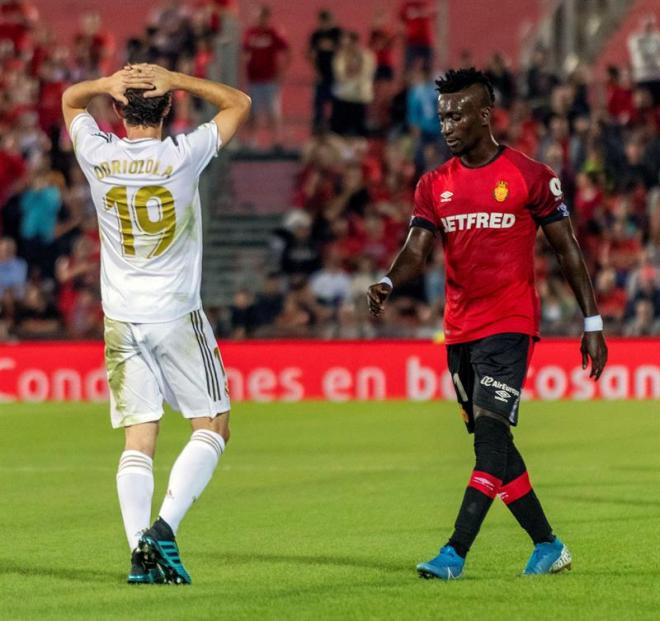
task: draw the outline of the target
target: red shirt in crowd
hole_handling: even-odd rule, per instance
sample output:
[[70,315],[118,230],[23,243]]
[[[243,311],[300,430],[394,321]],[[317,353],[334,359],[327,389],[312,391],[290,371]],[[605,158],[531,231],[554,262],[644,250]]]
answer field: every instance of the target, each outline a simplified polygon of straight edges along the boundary
[[412,226],[420,226],[440,233],[444,248],[446,273],[445,337],[448,344],[473,341],[493,334],[512,332],[539,336],[540,302],[535,288],[534,265],[534,247],[538,226],[568,217],[559,180],[550,168],[511,148],[501,146],[497,155],[489,164],[474,168],[466,167],[457,156],[421,178],[416,189]]
[[25,163],[19,155],[0,150],[0,209],[9,197],[9,192],[13,184],[17,181],[21,179],[26,172],[27,168]]
[[608,113],[618,122],[622,124],[626,124],[631,120],[634,109],[632,94],[632,90],[623,87],[617,84],[611,83],[607,85],[606,97],[607,95],[607,105]]
[[406,41],[407,45],[432,46],[432,20],[433,12],[426,0],[408,0],[402,4],[399,15],[400,19],[404,24]]
[[270,27],[263,27],[255,26],[245,31],[243,42],[243,50],[249,54],[247,65],[247,77],[250,82],[272,82],[277,78],[279,57],[280,53],[289,49],[289,44],[276,30]]

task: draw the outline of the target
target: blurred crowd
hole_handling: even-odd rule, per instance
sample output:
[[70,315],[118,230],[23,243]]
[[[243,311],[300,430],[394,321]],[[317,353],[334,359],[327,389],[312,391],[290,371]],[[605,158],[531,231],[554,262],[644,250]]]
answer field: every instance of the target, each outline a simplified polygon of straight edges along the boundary
[[[273,235],[268,271],[257,289],[238,290],[230,309],[211,309],[220,334],[237,338],[262,337],[372,338],[377,336],[426,338],[441,334],[444,299],[443,255],[439,243],[422,278],[396,290],[383,321],[372,322],[366,314],[365,289],[383,274],[406,233],[418,176],[448,159],[436,116],[434,41],[434,2],[407,0],[394,15],[380,15],[366,37],[337,22],[329,9],[321,11],[305,52],[315,77],[310,101],[311,137],[302,149],[292,208]],[[93,11],[83,14],[72,46],[62,46],[32,3],[22,0],[0,0],[0,338],[99,338],[103,327],[99,291],[99,237],[89,189],[75,161],[60,115],[60,96],[69,83],[104,74],[124,62],[155,62],[203,77],[208,76],[224,21],[236,8],[230,0],[207,0],[188,5],[172,0],[150,16],[143,33],[120,45]],[[630,64],[609,68],[605,85],[581,67],[566,77],[551,72],[544,49],[537,49],[528,66],[514,73],[508,59],[497,53],[484,66],[494,84],[498,102],[494,125],[497,139],[549,164],[560,175],[609,333],[636,336],[660,334],[660,34],[651,19],[630,41]],[[240,42],[244,63],[244,85],[253,97],[254,115],[242,140],[249,145],[262,125],[271,130],[274,148],[281,140],[281,83],[294,52],[268,7],[262,7],[254,23],[244,25]],[[536,255],[539,292],[543,301],[543,332],[549,335],[578,334],[582,317],[549,249],[540,235]],[[187,131],[200,119],[197,101],[177,92],[169,131]],[[102,129],[123,135],[109,101],[98,97],[92,110]],[[463,66],[476,64],[467,50],[460,59]]]
[[[402,3],[398,15],[380,15],[366,38],[337,22],[329,10],[319,11],[317,28],[310,34],[307,56],[314,69],[313,134],[303,150],[292,210],[272,238],[271,271],[261,291],[240,290],[221,331],[233,337],[320,337],[324,338],[441,337],[444,300],[443,254],[439,243],[422,278],[396,290],[382,322],[369,320],[364,290],[383,275],[406,236],[416,181],[422,173],[443,163],[450,156],[440,134],[434,78],[433,3],[419,0]],[[528,65],[515,73],[503,54],[493,54],[484,68],[496,89],[497,106],[493,120],[496,139],[548,164],[559,174],[576,231],[584,251],[608,334],[632,336],[660,335],[660,33],[651,17],[629,39],[630,63],[608,67],[607,76],[597,80],[582,66],[565,77],[553,72],[544,48],[536,48]],[[542,332],[547,335],[576,335],[582,331],[582,315],[550,249],[539,233],[535,261],[542,306]],[[477,64],[466,50],[459,64],[466,67]]]

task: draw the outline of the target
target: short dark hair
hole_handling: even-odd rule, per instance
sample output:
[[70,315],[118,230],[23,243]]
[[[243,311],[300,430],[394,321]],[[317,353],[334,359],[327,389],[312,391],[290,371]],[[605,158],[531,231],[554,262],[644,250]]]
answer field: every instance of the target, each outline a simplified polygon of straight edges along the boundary
[[482,86],[486,94],[489,105],[493,105],[495,100],[494,91],[492,84],[486,74],[473,67],[468,68],[462,68],[457,70],[451,69],[435,81],[436,86],[439,94],[454,93],[458,92],[477,84]]
[[124,117],[128,125],[139,126],[157,127],[164,119],[170,107],[171,101],[171,94],[167,93],[160,96],[148,98],[144,97],[144,89],[127,89],[125,93],[128,104],[117,103],[118,108],[122,111]]

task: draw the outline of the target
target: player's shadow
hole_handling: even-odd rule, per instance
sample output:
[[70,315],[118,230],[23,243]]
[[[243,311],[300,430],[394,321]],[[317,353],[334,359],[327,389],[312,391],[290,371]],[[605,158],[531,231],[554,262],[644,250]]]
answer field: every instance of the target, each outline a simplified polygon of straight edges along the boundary
[[[394,573],[404,572],[409,573],[411,568],[410,563],[400,563],[389,561],[372,561],[368,559],[344,556],[273,554],[269,553],[247,554],[228,553],[222,555],[223,561],[238,564],[248,564],[256,562],[275,563],[281,563],[311,567],[342,567],[362,569],[370,569]],[[198,556],[206,556],[217,560],[217,554],[199,552]]]
[[126,579],[115,571],[106,570],[95,568],[93,570],[87,569],[77,569],[29,565],[22,564],[12,560],[6,559],[0,559],[0,575],[6,575],[10,574],[23,576],[27,578],[36,577],[54,578],[63,580],[94,583],[99,582],[104,582],[125,580]]
[[614,496],[601,496],[583,495],[581,496],[569,494],[554,494],[552,499],[557,499],[590,504],[606,504],[619,505],[625,507],[660,507],[660,501],[656,500],[649,500],[640,498],[634,499],[627,498],[627,499],[612,497]]

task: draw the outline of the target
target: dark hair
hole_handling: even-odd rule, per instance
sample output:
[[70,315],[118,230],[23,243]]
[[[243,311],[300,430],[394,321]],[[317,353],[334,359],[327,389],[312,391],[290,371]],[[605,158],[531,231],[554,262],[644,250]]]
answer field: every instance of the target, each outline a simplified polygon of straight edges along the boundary
[[167,93],[163,95],[151,98],[144,98],[144,89],[126,89],[125,96],[129,103],[125,105],[117,102],[117,106],[121,110],[128,125],[156,127],[160,125],[170,108],[171,100],[171,94]]
[[489,105],[493,105],[495,100],[493,86],[486,74],[472,67],[455,70],[451,69],[435,81],[436,86],[439,94],[454,93],[464,90],[473,85],[478,84],[482,86],[486,94]]

